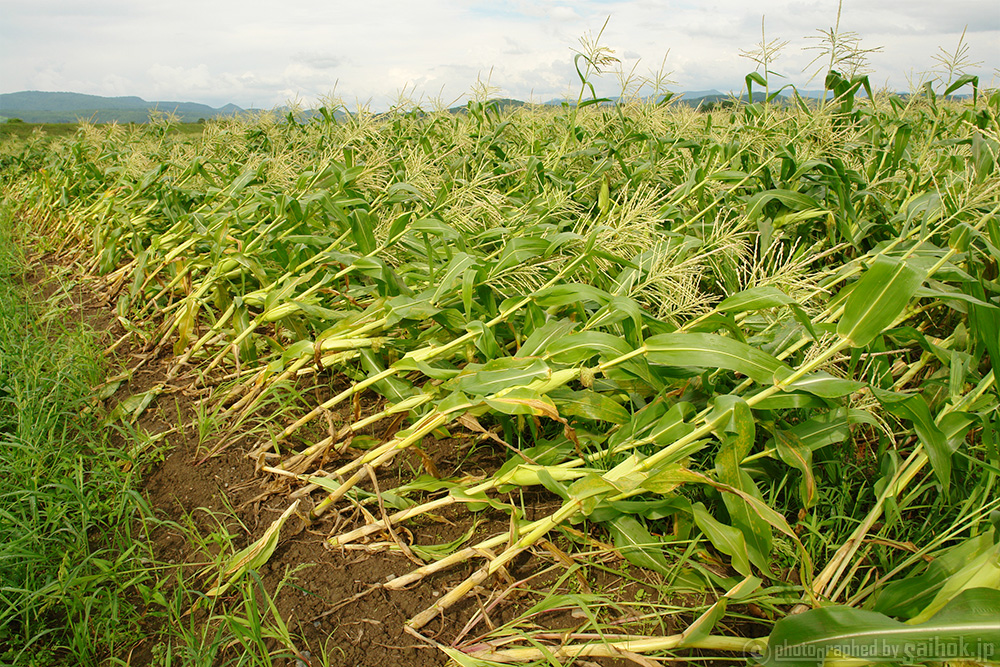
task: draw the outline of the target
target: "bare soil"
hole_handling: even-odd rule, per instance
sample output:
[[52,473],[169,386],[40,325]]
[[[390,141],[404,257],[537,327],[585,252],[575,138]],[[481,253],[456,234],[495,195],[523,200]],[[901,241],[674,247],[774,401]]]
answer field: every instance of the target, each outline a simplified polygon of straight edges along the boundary
[[[362,511],[331,511],[308,527],[303,514],[326,494],[320,492],[304,499],[299,515],[293,515],[281,530],[282,540],[259,574],[270,596],[283,580],[288,582],[274,601],[280,614],[299,641],[296,646],[305,659],[325,651],[332,665],[380,666],[405,664],[420,667],[445,664],[447,656],[436,647],[402,631],[407,619],[432,605],[439,597],[473,572],[471,564],[431,577],[408,590],[389,591],[381,585],[416,568],[415,564],[385,547],[346,549],[331,546],[328,539],[333,530],[340,532],[366,523]],[[195,429],[189,428],[166,437],[167,452],[162,462],[150,467],[142,490],[159,518],[182,525],[192,523],[203,536],[222,529],[233,535],[233,547],[240,550],[255,541],[292,502],[287,496],[293,487],[258,473],[247,455],[254,442],[239,437],[235,445],[212,439],[199,443]],[[154,434],[194,420],[196,400],[179,387],[160,395],[143,414],[139,426]],[[404,539],[424,544],[447,543],[466,531],[471,520],[463,509],[451,518],[410,527]],[[192,564],[204,556],[194,550],[181,529],[171,530],[168,523],[152,535],[157,558],[166,562]],[[377,477],[381,489],[393,488],[405,482],[425,464],[419,452],[406,452]],[[165,380],[168,364],[158,361],[149,364],[118,390],[122,397],[145,390]],[[424,628],[424,635],[446,643],[456,622],[461,626],[475,608],[470,600],[449,611],[448,620]],[[423,452],[444,467],[455,442],[432,441],[423,443]],[[146,665],[139,657],[149,647],[137,647],[131,664]],[[332,467],[348,461],[357,451],[330,462]],[[219,455],[203,458],[221,445],[228,445]],[[372,536],[372,541],[387,543],[385,533]],[[503,526],[501,517],[488,517],[487,521]]]

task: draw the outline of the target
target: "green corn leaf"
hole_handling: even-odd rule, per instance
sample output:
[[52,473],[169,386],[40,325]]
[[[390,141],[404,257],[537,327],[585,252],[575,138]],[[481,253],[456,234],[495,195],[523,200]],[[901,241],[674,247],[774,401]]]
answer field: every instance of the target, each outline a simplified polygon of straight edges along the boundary
[[[938,284],[933,287],[921,287],[916,290],[915,297],[920,298],[926,298],[939,299],[947,302],[949,300],[959,301],[967,304],[966,308],[973,306],[983,308],[992,315],[1000,315],[1000,308],[981,299],[956,289],[947,288]],[[959,312],[964,312],[965,309],[959,309]]]
[[350,217],[353,238],[360,252],[366,255],[372,252],[376,247],[376,241],[374,235],[374,224],[367,212],[360,209],[355,209]]
[[972,84],[973,89],[973,100],[975,104],[978,93],[979,81],[979,76],[968,74],[964,74],[956,79],[944,92],[945,96],[949,95],[963,86]]
[[458,487],[452,489],[449,495],[453,497],[457,501],[463,503],[469,511],[477,512],[490,508],[504,512],[510,512],[511,506],[484,493],[470,494],[463,488]]
[[[309,317],[317,321],[335,322],[343,317],[343,312],[323,307],[306,301],[293,300],[288,303]],[[264,321],[271,321],[270,314],[266,313],[263,317]]]
[[439,560],[453,553],[463,544],[470,540],[475,533],[478,523],[473,523],[466,532],[450,542],[430,545],[421,545],[415,544],[411,545],[412,551],[425,561]]
[[426,290],[416,298],[405,296],[394,297],[385,304],[389,314],[390,322],[394,323],[405,320],[423,321],[429,319],[438,313],[440,309],[431,303],[432,294]]
[[603,375],[622,389],[644,395],[650,395],[663,391],[667,384],[661,374],[654,371],[644,357],[634,357],[628,360],[603,369]]
[[751,102],[753,101],[752,88],[753,83],[757,83],[761,87],[766,89],[768,84],[765,78],[760,72],[755,71],[746,75],[745,79],[748,95]]
[[724,329],[728,331],[734,339],[746,343],[746,338],[743,331],[738,326],[735,319],[732,314],[718,312],[710,314],[688,327],[685,331],[700,333],[713,333]]
[[616,518],[607,525],[612,536],[615,547],[621,552],[623,557],[632,564],[666,575],[670,575],[670,569],[658,540],[653,537],[642,523],[631,516],[625,515]]
[[795,303],[795,301],[776,288],[767,286],[762,286],[748,289],[728,297],[717,306],[718,310],[734,313],[779,307],[785,305]]
[[[726,493],[737,495],[744,500],[751,509],[757,513],[761,519],[790,538],[797,546],[801,557],[807,570],[811,570],[811,561],[801,542],[784,517],[757,496],[745,492],[741,489],[720,482],[704,474],[690,470],[684,470],[684,476],[690,481],[694,481],[706,484]],[[643,488],[649,488],[648,483],[643,483]]]
[[469,320],[459,308],[444,308],[432,316],[433,320],[452,333],[462,332],[466,330],[466,325]]
[[802,307],[796,303],[790,303],[789,307],[795,320],[800,323],[813,340],[819,340],[819,335],[817,332],[817,326]]
[[[418,390],[412,385],[397,378],[390,376],[374,384],[374,388],[383,396],[393,402],[399,402],[410,396],[416,394]],[[385,370],[377,356],[369,349],[360,349],[362,367],[369,376],[376,376]]]
[[228,196],[234,196],[259,177],[260,173],[257,167],[248,168],[225,189],[224,193]]
[[791,373],[791,368],[767,353],[735,340],[712,334],[694,333],[674,333],[654,336],[647,339],[645,343],[649,364],[668,366],[714,368],[725,369],[739,372],[761,383],[771,383],[776,374],[783,372]]
[[647,472],[639,469],[643,457],[633,453],[620,462],[610,470],[606,471],[603,475],[603,479],[615,486],[619,493],[629,493],[636,489],[649,477]]
[[622,296],[613,296],[611,301],[597,311],[587,323],[588,328],[605,327],[626,320],[631,320],[637,329],[642,326],[643,312],[642,307],[633,299]]
[[128,396],[114,407],[104,422],[109,423],[120,420],[127,420],[134,422],[142,415],[149,406],[163,391],[165,386],[162,382],[145,391]]
[[1000,657],[1000,592],[988,589],[970,589],[951,600],[936,616],[921,624],[909,626],[878,613],[846,607],[829,607],[810,610],[778,621],[768,640],[768,646],[760,662],[767,667],[818,667],[832,650],[837,656],[854,657],[870,662],[896,662],[911,663],[967,660],[982,662]]
[[479,277],[479,269],[471,266],[463,272],[461,291],[463,306],[467,316],[473,317],[473,302],[474,289]]
[[693,622],[682,634],[682,640],[680,646],[692,645],[708,637],[715,626],[725,615],[729,600],[741,600],[759,588],[762,580],[753,576],[746,576],[743,580],[731,588]]
[[748,178],[749,174],[743,171],[733,170],[720,170],[722,171],[713,172],[709,177],[710,180],[715,180],[732,183],[738,182]]
[[879,255],[870,268],[853,286],[845,304],[845,312],[837,326],[837,333],[857,347],[864,347],[893,323],[923,282],[925,274],[901,260]]
[[802,441],[789,431],[776,430],[774,441],[780,458],[788,465],[800,471],[802,477],[800,491],[804,507],[808,509],[814,505],[816,500],[816,483],[812,468],[812,451]]
[[722,553],[730,556],[732,565],[735,570],[746,577],[751,575],[750,561],[744,533],[737,528],[723,524],[715,519],[708,511],[702,503],[696,503],[691,506],[694,519],[698,527],[705,535],[716,549]]
[[747,217],[752,221],[763,215],[763,210],[766,204],[772,201],[778,201],[785,206],[796,211],[813,210],[817,212],[823,212],[823,207],[814,198],[796,191],[784,189],[773,189],[755,194],[746,205],[748,210]]
[[518,357],[541,356],[547,348],[555,342],[567,336],[579,325],[569,320],[562,319],[548,322],[534,329],[528,337],[522,343],[517,355]]
[[[612,433],[608,442],[609,446],[614,449],[626,442],[644,438],[658,421],[668,412],[668,405],[661,400],[650,403],[635,413],[626,425]],[[677,421],[684,421],[679,409],[675,412]],[[691,414],[689,410],[688,417]]]
[[591,514],[591,520],[598,523],[612,520],[619,515],[626,514],[640,516],[651,521],[655,521],[676,515],[680,512],[690,511],[690,502],[682,496],[672,494],[655,500],[628,500],[606,501]]
[[549,397],[555,402],[561,414],[568,417],[573,416],[591,420],[622,424],[629,420],[630,414],[624,407],[610,398],[600,393],[589,390],[576,391],[566,388],[559,388],[548,393]]
[[620,490],[617,486],[598,473],[590,473],[570,484],[566,491],[569,499],[580,503],[580,510],[584,515],[588,515],[595,509],[599,502],[609,495],[617,494]]
[[801,393],[787,393],[785,394],[776,394],[761,400],[757,401],[753,407],[756,410],[781,410],[811,408],[827,407],[828,403],[818,397],[809,394]]
[[[969,306],[969,319],[977,339],[983,346],[990,362],[990,366],[996,368],[1000,363],[1000,309],[973,304]],[[966,288],[979,300],[985,300],[987,295],[980,284],[972,284]],[[1000,383],[996,383],[997,391],[1000,392]]]
[[402,182],[397,182],[389,185],[386,189],[387,200],[392,203],[399,203],[417,201],[425,199],[419,189],[408,183]]
[[611,299],[612,295],[605,291],[590,285],[582,284],[559,284],[539,291],[533,295],[533,300],[540,306],[544,308],[587,302],[594,304],[598,307],[606,305]]
[[968,561],[964,566],[941,583],[941,587],[936,593],[933,599],[921,613],[911,619],[908,623],[917,624],[927,621],[950,601],[962,592],[968,590],[986,588],[1000,591],[1000,545],[993,545],[993,548]]
[[222,569],[219,575],[219,583],[205,594],[209,597],[219,596],[226,591],[230,585],[249,570],[261,568],[270,558],[277,546],[281,528],[288,519],[298,508],[301,501],[297,500],[287,508],[279,518],[272,522],[259,539],[230,558]]
[[447,295],[451,290],[463,280],[463,276],[468,269],[475,263],[475,259],[466,253],[458,252],[454,256],[445,269],[436,276],[437,287],[430,300],[431,303],[438,304],[443,296]]
[[541,255],[547,251],[550,243],[542,238],[511,238],[504,246],[501,256],[491,268],[489,273],[490,279],[510,269],[524,264],[530,260]]
[[703,475],[685,468],[681,463],[672,462],[667,464],[658,466],[640,483],[641,488],[663,495],[670,493],[682,485],[691,482],[705,482],[707,478]]
[[199,302],[195,299],[189,299],[184,307],[184,312],[180,317],[177,329],[178,333],[178,339],[174,342],[173,351],[175,355],[180,355],[187,347],[190,335],[194,327],[196,321],[199,308]]
[[843,441],[850,436],[849,420],[843,410],[835,412],[829,412],[807,420],[788,429],[788,434],[800,442],[811,451],[839,442]]
[[734,458],[737,462],[746,457],[753,445],[755,434],[755,422],[749,405],[741,397],[727,394],[716,398],[713,409],[705,420],[712,424],[716,432],[722,434],[734,434],[730,439],[721,434],[719,438],[728,440],[728,445],[733,451]]
[[608,177],[606,174],[601,183],[598,198],[598,209],[600,212],[602,217],[606,217],[610,209],[610,191]]
[[827,373],[820,371],[805,376],[787,386],[787,389],[802,391],[824,398],[838,398],[858,391],[866,385],[864,383],[852,380],[838,378]]
[[993,552],[1000,558],[1000,544],[994,544],[995,529],[991,529],[982,534],[964,541],[938,556],[926,566],[926,570],[921,574],[890,582],[875,594],[872,610],[886,615],[909,619],[914,617],[928,607],[949,578],[962,570],[984,553]]
[[390,243],[393,243],[399,239],[406,231],[407,227],[411,221],[413,216],[412,212],[405,212],[395,218],[389,227],[387,238]]
[[544,467],[563,461],[574,451],[573,443],[567,438],[560,438],[553,441],[543,441],[533,447],[521,450],[521,456],[515,454],[503,464],[493,476],[499,478],[525,461],[531,460]]
[[420,234],[426,234],[434,236],[439,236],[446,240],[452,240],[461,238],[461,235],[453,228],[439,219],[431,217],[425,217],[417,220],[410,225],[410,231]]
[[492,361],[479,370],[472,373],[460,375],[453,380],[455,387],[467,394],[485,396],[494,394],[505,389],[526,385],[536,379],[549,377],[552,373],[549,367],[542,359],[532,358],[500,358]]
[[437,404],[436,411],[442,414],[447,414],[464,410],[471,408],[474,404],[462,391],[455,391],[448,395]]
[[622,338],[606,333],[591,331],[586,331],[567,335],[551,342],[544,352],[553,362],[572,365],[578,365],[587,361],[598,355],[603,359],[613,359],[629,353],[633,350]]
[[946,436],[934,421],[925,398],[921,394],[901,401],[884,403],[885,408],[892,414],[912,422],[914,430],[925,448],[933,470],[945,493],[947,493],[950,484],[951,472],[951,459],[953,451]]
[[717,477],[722,483],[740,491],[741,495],[725,494],[723,500],[734,526],[743,532],[750,560],[763,571],[767,571],[772,537],[770,526],[744,498],[748,496],[763,502],[760,492],[750,476],[740,466],[753,444],[755,430],[753,417],[749,407],[743,400],[737,400],[732,406],[730,426],[725,427],[734,434],[724,439],[716,460]]
[[475,346],[483,355],[487,359],[495,359],[501,356],[500,349],[495,336],[491,327],[487,327],[482,321],[477,320],[467,323],[466,330],[470,333],[478,334],[475,339]]
[[693,431],[695,427],[687,421],[693,416],[694,410],[691,404],[682,402],[675,405],[654,423],[648,432],[642,439],[647,440],[661,446],[669,445]]
[[485,399],[485,403],[490,407],[504,414],[515,415],[526,415],[545,416],[560,421],[566,421],[561,418],[555,405],[549,397],[539,392],[523,386],[519,386],[505,392],[500,396],[492,396]]

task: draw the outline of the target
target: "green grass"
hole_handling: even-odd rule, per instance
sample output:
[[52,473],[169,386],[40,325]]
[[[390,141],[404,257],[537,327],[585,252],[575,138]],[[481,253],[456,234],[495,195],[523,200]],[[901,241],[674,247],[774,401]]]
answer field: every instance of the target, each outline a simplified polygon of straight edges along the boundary
[[[50,123],[0,122],[0,141],[7,139],[28,139],[37,132],[49,138],[64,137],[70,137],[76,134],[80,127],[79,123]],[[180,135],[196,135],[202,132],[205,124],[199,123],[179,123],[171,127],[172,131]]]
[[37,131],[49,137],[71,136],[75,134],[78,128],[77,123],[42,123],[6,122],[0,124],[0,140],[9,138],[26,139]]
[[[92,403],[92,388],[103,381],[107,370],[95,333],[70,310],[71,275],[53,267],[48,300],[40,301],[41,286],[28,285],[23,250],[31,241],[5,208],[0,211],[0,480],[0,664],[22,667],[123,664],[131,646],[152,639],[156,666],[274,665],[274,646],[290,646],[293,639],[274,612],[273,599],[256,579],[241,581],[231,593],[234,603],[208,605],[209,620],[193,623],[188,612],[200,597],[198,580],[185,578],[180,567],[155,562],[148,545],[149,532],[163,528],[139,493],[137,472],[151,462],[129,458],[133,434],[123,425],[106,427]],[[226,532],[203,536],[191,525],[181,529],[206,566],[218,567],[234,550]]]
[[23,282],[25,267],[19,249],[23,247],[7,211],[0,222],[0,281],[0,441],[0,475],[5,480],[0,496],[0,600],[0,660],[7,664],[42,665],[69,658],[81,665],[98,665],[137,630],[138,616],[124,594],[127,584],[145,564],[146,555],[129,530],[143,508],[128,461],[89,411],[91,387],[103,380],[105,370],[92,331],[67,317],[65,306],[40,303]]

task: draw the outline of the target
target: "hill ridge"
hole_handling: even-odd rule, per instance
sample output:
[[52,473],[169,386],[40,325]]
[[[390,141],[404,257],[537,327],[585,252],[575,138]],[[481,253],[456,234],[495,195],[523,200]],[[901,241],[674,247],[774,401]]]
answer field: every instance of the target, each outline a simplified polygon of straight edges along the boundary
[[65,91],[20,91],[0,94],[0,117],[21,119],[26,122],[75,122],[82,119],[94,122],[147,122],[150,113],[156,111],[176,114],[184,123],[242,113],[243,109],[231,103],[219,108],[195,102],[165,101],[149,101],[137,96],[122,96],[110,97]]

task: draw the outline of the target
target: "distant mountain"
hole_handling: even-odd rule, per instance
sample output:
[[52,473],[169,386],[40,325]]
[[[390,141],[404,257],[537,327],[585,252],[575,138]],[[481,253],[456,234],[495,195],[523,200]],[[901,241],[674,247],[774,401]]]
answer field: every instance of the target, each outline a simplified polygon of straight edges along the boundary
[[[166,101],[147,101],[135,96],[107,97],[66,92],[23,91],[14,93],[0,94],[0,123],[9,118],[17,118],[29,123],[73,123],[82,120],[98,123],[116,122],[123,123],[146,123],[152,112],[170,113],[179,117],[182,122],[192,122],[236,115],[259,113],[253,110],[245,110],[231,103],[217,109],[201,103]],[[706,90],[680,91],[672,94],[672,103],[708,110],[736,102],[749,102],[747,94],[725,93],[712,89]],[[502,109],[509,109],[527,104],[519,100],[502,98],[490,101]],[[323,116],[319,109],[296,111],[296,116],[305,121]],[[799,90],[799,95],[806,99],[823,97],[823,90]],[[548,106],[574,105],[576,100],[553,99],[540,104]],[[792,90],[783,90],[777,101],[781,103],[791,103]],[[332,111],[332,117],[339,121],[350,115],[340,109]],[[763,101],[763,91],[755,87],[753,101]],[[465,113],[468,109],[466,104],[448,110],[454,113]],[[282,107],[274,110],[283,114],[293,110]],[[620,98],[610,97],[606,105],[614,104]],[[862,89],[857,95],[864,98],[865,94]],[[833,93],[826,92],[828,99]]]
[[[719,102],[739,97],[738,95],[722,92],[715,89],[710,90],[678,91],[670,94],[675,103],[695,107],[714,102]],[[551,99],[541,104],[551,106],[559,106],[565,103],[573,105],[576,101],[561,99]],[[621,98],[614,96],[606,98],[611,101],[603,104],[617,103]],[[660,95],[657,101],[662,101],[665,95]],[[651,100],[652,96],[642,99]],[[757,99],[756,92],[753,98]]]
[[[488,104],[503,111],[527,105],[524,101],[510,98],[492,98],[488,100]],[[468,103],[448,108],[449,113],[466,113],[468,110]]]
[[[733,95],[712,89],[697,91],[680,91],[669,94],[674,104],[695,107],[703,106],[713,103],[734,99]],[[541,104],[549,106],[561,106],[564,102],[574,106],[576,100],[552,99]],[[619,102],[621,98],[614,96],[606,98],[610,101],[602,103],[602,106],[609,105]],[[656,101],[661,102],[665,96],[661,94]],[[642,99],[649,101],[654,98],[650,96]],[[755,92],[754,99],[756,100],[758,96]]]
[[[707,108],[732,101],[746,102],[750,101],[744,89],[734,92],[723,92],[716,89],[679,91],[672,93],[671,98],[674,104],[678,104],[683,106]],[[828,99],[833,98],[833,93],[822,89],[810,90],[803,89],[796,92],[804,99],[819,99],[825,95]],[[788,103],[794,95],[791,88],[781,91],[777,102]],[[765,100],[764,90],[755,86],[752,100],[756,102]],[[543,105],[558,106],[567,101],[562,99],[553,99],[543,103]],[[858,97],[867,97],[863,89],[857,92]],[[610,103],[616,102],[621,98],[609,97]],[[658,101],[662,100],[664,96],[660,95]],[[568,101],[571,106],[575,101]]]
[[184,122],[192,122],[243,113],[242,109],[232,104],[216,109],[204,104],[189,102],[157,101],[150,102],[134,96],[122,97],[106,97],[66,92],[23,91],[14,93],[0,94],[0,117],[18,118],[26,122],[38,123],[42,122],[51,123],[76,122],[83,120],[100,123],[109,122],[128,122],[143,123],[148,121],[150,113],[156,111],[175,114]]
[[717,96],[728,97],[727,94],[715,89],[709,89],[711,90],[691,91],[683,91],[676,94],[675,96],[683,96],[684,99],[693,100],[711,96]]

